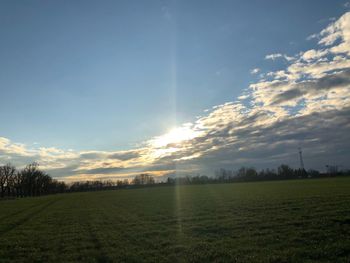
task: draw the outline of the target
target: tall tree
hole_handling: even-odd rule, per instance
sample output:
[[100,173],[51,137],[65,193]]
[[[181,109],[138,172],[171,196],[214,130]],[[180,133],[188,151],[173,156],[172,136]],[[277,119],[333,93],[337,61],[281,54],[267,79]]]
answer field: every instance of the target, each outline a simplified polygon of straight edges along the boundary
[[5,165],[0,167],[0,181],[1,197],[4,197],[5,193],[6,191],[7,193],[7,195],[10,196],[14,177],[16,172],[16,168],[9,163]]

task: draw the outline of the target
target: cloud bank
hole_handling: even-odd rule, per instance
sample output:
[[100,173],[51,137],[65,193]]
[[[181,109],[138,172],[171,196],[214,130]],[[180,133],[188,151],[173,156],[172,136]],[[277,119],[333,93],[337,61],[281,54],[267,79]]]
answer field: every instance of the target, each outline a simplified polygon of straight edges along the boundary
[[107,179],[128,178],[140,172],[147,172],[157,176],[172,174],[184,174],[205,173],[209,175],[219,167],[237,168],[243,165],[252,165],[258,168],[271,167],[283,163],[298,166],[297,149],[300,145],[303,149],[306,167],[321,169],[327,164],[347,165],[350,155],[350,12],[347,12],[320,32],[310,37],[311,41],[316,41],[315,48],[291,55],[271,54],[264,58],[273,60],[281,58],[286,60],[288,65],[276,71],[266,72],[256,68],[251,71],[253,74],[260,73],[260,79],[251,85],[237,101],[215,106],[202,117],[197,118],[191,123],[187,123],[161,136],[156,137],[142,143],[140,147],[125,151],[67,151],[55,148],[30,148],[25,145],[13,142],[6,138],[0,137],[0,163],[10,162],[20,167],[29,162],[36,161],[54,177],[65,180]]

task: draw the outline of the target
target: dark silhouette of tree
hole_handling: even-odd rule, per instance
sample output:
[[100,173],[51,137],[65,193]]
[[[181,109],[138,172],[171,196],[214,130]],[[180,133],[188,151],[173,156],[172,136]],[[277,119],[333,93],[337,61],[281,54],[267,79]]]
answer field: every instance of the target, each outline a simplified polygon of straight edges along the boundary
[[135,185],[148,185],[155,184],[155,180],[154,177],[148,174],[142,174],[135,176],[135,177],[132,182]]
[[320,172],[316,170],[311,169],[309,170],[308,170],[307,174],[309,175],[307,176],[314,177],[312,178],[320,177]]
[[16,171],[16,168],[10,164],[5,165],[0,167],[0,183],[1,197],[15,197],[34,196],[38,196],[47,194],[60,193],[66,191],[67,187],[64,182],[59,182],[56,180],[51,178],[48,174],[43,171],[39,169],[39,165],[37,163],[33,163],[28,165],[23,169],[19,171]]
[[308,172],[305,171],[307,170],[300,168],[295,170],[294,171],[294,176],[298,178],[307,178],[308,176]]
[[6,164],[6,165],[0,167],[0,183],[1,193],[1,197],[4,197],[6,192],[7,196],[10,196],[12,188],[13,182],[13,178],[16,172],[16,168],[10,164]]
[[191,178],[191,183],[196,184],[203,184],[208,183],[209,179],[209,177],[204,175],[202,176],[198,175]]
[[23,177],[21,172],[16,172],[16,173],[13,178],[13,187],[15,192],[15,196],[18,197],[22,197],[24,196],[23,189]]
[[23,186],[24,194],[27,196],[33,196],[40,195],[41,189],[38,188],[43,184],[44,179],[43,178],[46,174],[40,170],[39,171],[39,166],[37,163],[33,163],[28,165],[21,171],[21,174],[23,178]]
[[293,169],[288,166],[288,165],[283,164],[279,166],[277,171],[278,175],[281,179],[290,179],[294,177],[294,173]]

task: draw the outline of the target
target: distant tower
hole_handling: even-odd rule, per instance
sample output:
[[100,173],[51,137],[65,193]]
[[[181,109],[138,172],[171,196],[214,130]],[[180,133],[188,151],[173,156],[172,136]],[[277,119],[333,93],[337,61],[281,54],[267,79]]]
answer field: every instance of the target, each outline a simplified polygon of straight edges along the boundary
[[304,164],[303,160],[301,147],[298,148],[299,152],[300,163],[300,167],[303,171],[304,169]]

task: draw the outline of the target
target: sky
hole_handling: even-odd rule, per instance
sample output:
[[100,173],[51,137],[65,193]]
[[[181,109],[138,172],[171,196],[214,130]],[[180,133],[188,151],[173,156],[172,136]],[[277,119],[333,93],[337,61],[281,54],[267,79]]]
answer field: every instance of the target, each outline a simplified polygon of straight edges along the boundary
[[212,175],[217,168],[237,169],[244,165],[258,168],[275,167],[283,163],[299,168],[298,147],[302,147],[306,169],[324,169],[325,165],[336,165],[349,169],[350,147],[350,2],[342,1],[179,1],[4,1],[0,2],[0,120],[0,165],[10,162],[19,167],[35,161],[53,177],[63,180],[110,179],[128,178],[144,171],[162,177],[171,175],[200,174]]

